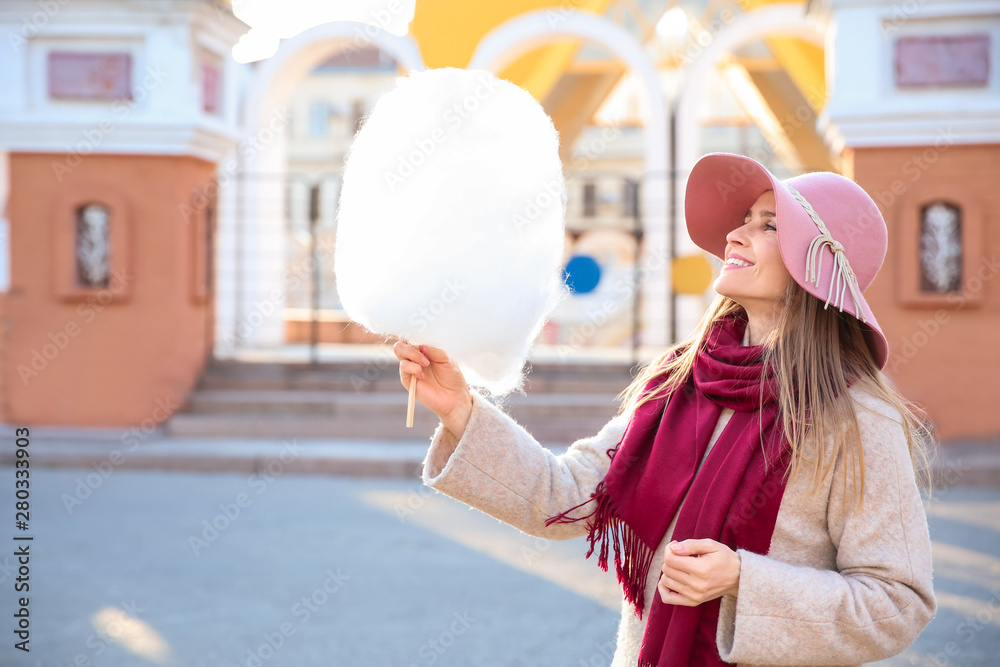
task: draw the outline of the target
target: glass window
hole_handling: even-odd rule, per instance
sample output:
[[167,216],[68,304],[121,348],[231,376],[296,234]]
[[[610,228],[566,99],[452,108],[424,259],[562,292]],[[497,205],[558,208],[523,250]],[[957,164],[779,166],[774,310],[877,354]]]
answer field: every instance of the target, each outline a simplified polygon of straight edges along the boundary
[[934,202],[921,208],[920,227],[920,245],[921,291],[935,293],[957,292],[961,290],[962,264],[962,230],[961,211],[959,207],[945,202]]
[[639,209],[638,206],[638,182],[627,178],[623,183],[622,215],[626,217],[637,217]]
[[583,217],[594,217],[596,214],[596,185],[592,182],[586,182],[583,187]]
[[76,230],[76,243],[75,254],[77,266],[77,281],[80,286],[102,288],[109,285],[110,233],[110,213],[107,207],[100,204],[88,204],[77,209]]
[[310,108],[310,114],[309,135],[315,137],[324,137],[328,135],[329,123],[329,109],[326,101],[314,101]]

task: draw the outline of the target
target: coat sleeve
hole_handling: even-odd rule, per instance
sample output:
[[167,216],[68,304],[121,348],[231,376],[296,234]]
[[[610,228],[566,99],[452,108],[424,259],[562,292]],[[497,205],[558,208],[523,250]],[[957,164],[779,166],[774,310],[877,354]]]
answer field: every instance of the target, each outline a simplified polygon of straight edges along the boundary
[[[423,465],[422,480],[427,486],[461,501],[530,535],[552,539],[567,539],[587,533],[586,521],[545,526],[545,519],[587,501],[611,465],[607,450],[620,443],[628,422],[627,414],[620,414],[610,420],[596,435],[575,441],[566,452],[558,456],[544,447],[520,425],[477,391],[473,390],[473,404],[468,425],[456,445],[452,435],[439,423]],[[594,510],[593,500],[573,512],[571,516],[583,516]],[[454,449],[449,458],[447,453],[453,445]]]
[[[864,505],[854,509],[843,486],[846,470],[842,456],[834,468],[826,517],[829,537],[836,550],[836,569],[830,570],[792,564],[740,549],[741,567],[738,596],[723,595],[717,632],[718,647],[723,660],[740,664],[801,665],[860,664],[884,659],[906,650],[935,615],[937,605],[932,585],[931,545],[925,512],[918,489],[899,413],[859,406],[857,412],[865,463]],[[848,478],[847,492],[854,490]]]

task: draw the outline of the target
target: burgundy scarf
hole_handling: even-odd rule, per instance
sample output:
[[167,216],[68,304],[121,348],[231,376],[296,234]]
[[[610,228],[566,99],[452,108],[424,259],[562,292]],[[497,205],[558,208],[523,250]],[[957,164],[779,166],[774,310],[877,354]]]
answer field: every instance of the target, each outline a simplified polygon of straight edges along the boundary
[[[618,446],[607,451],[612,460],[609,470],[588,501],[548,519],[546,525],[589,519],[589,557],[600,540],[599,566],[607,572],[609,536],[613,542],[615,567],[626,599],[635,606],[639,619],[643,616],[645,586],[650,566],[661,567],[662,563],[652,563],[652,557],[683,500],[672,540],[710,538],[735,549],[767,554],[785,484],[783,480],[790,454],[777,413],[777,386],[773,373],[766,373],[761,358],[763,347],[741,345],[747,322],[745,312],[741,311],[713,322],[688,379],[669,397],[649,401],[634,413]],[[724,665],[716,647],[716,633],[721,597],[694,607],[664,604],[656,591],[640,651],[639,667],[686,667],[690,665]],[[724,406],[735,411],[696,476],[697,470]],[[596,499],[596,509],[588,516],[572,518],[567,514],[591,501]],[[659,387],[667,376],[656,376],[646,385],[643,396]]]

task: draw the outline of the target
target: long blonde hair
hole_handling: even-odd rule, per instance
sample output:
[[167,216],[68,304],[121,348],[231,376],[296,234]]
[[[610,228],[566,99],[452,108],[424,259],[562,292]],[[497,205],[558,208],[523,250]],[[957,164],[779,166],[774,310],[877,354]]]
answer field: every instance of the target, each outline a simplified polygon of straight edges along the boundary
[[[791,461],[786,474],[795,477],[802,467],[811,471],[810,493],[817,493],[841,454],[850,465],[855,503],[863,504],[864,484],[864,455],[853,401],[848,394],[848,385],[857,386],[890,404],[899,413],[913,465],[921,485],[931,488],[927,453],[933,438],[932,428],[923,410],[900,394],[876,363],[865,341],[862,325],[857,319],[834,308],[825,308],[823,302],[789,278],[776,324],[763,343],[765,370],[775,375],[780,390],[778,409],[785,436],[790,446]],[[618,413],[631,412],[648,401],[672,394],[690,375],[697,353],[704,345],[711,323],[717,319],[742,311],[743,307],[731,298],[719,295],[712,303],[691,336],[641,367],[637,376],[616,398],[621,401]],[[821,444],[831,440],[833,449],[824,453],[822,462],[808,458],[804,453],[803,441],[808,435]],[[666,373],[671,375],[653,391],[643,394],[643,389],[655,377]]]

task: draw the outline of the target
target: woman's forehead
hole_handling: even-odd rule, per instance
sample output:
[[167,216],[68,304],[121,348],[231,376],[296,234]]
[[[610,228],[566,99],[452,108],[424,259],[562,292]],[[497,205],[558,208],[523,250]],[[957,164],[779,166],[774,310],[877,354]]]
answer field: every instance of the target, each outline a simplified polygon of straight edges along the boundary
[[776,201],[773,189],[764,192],[748,207],[747,212],[748,213],[755,208],[759,209],[766,208],[768,213],[774,213]]

